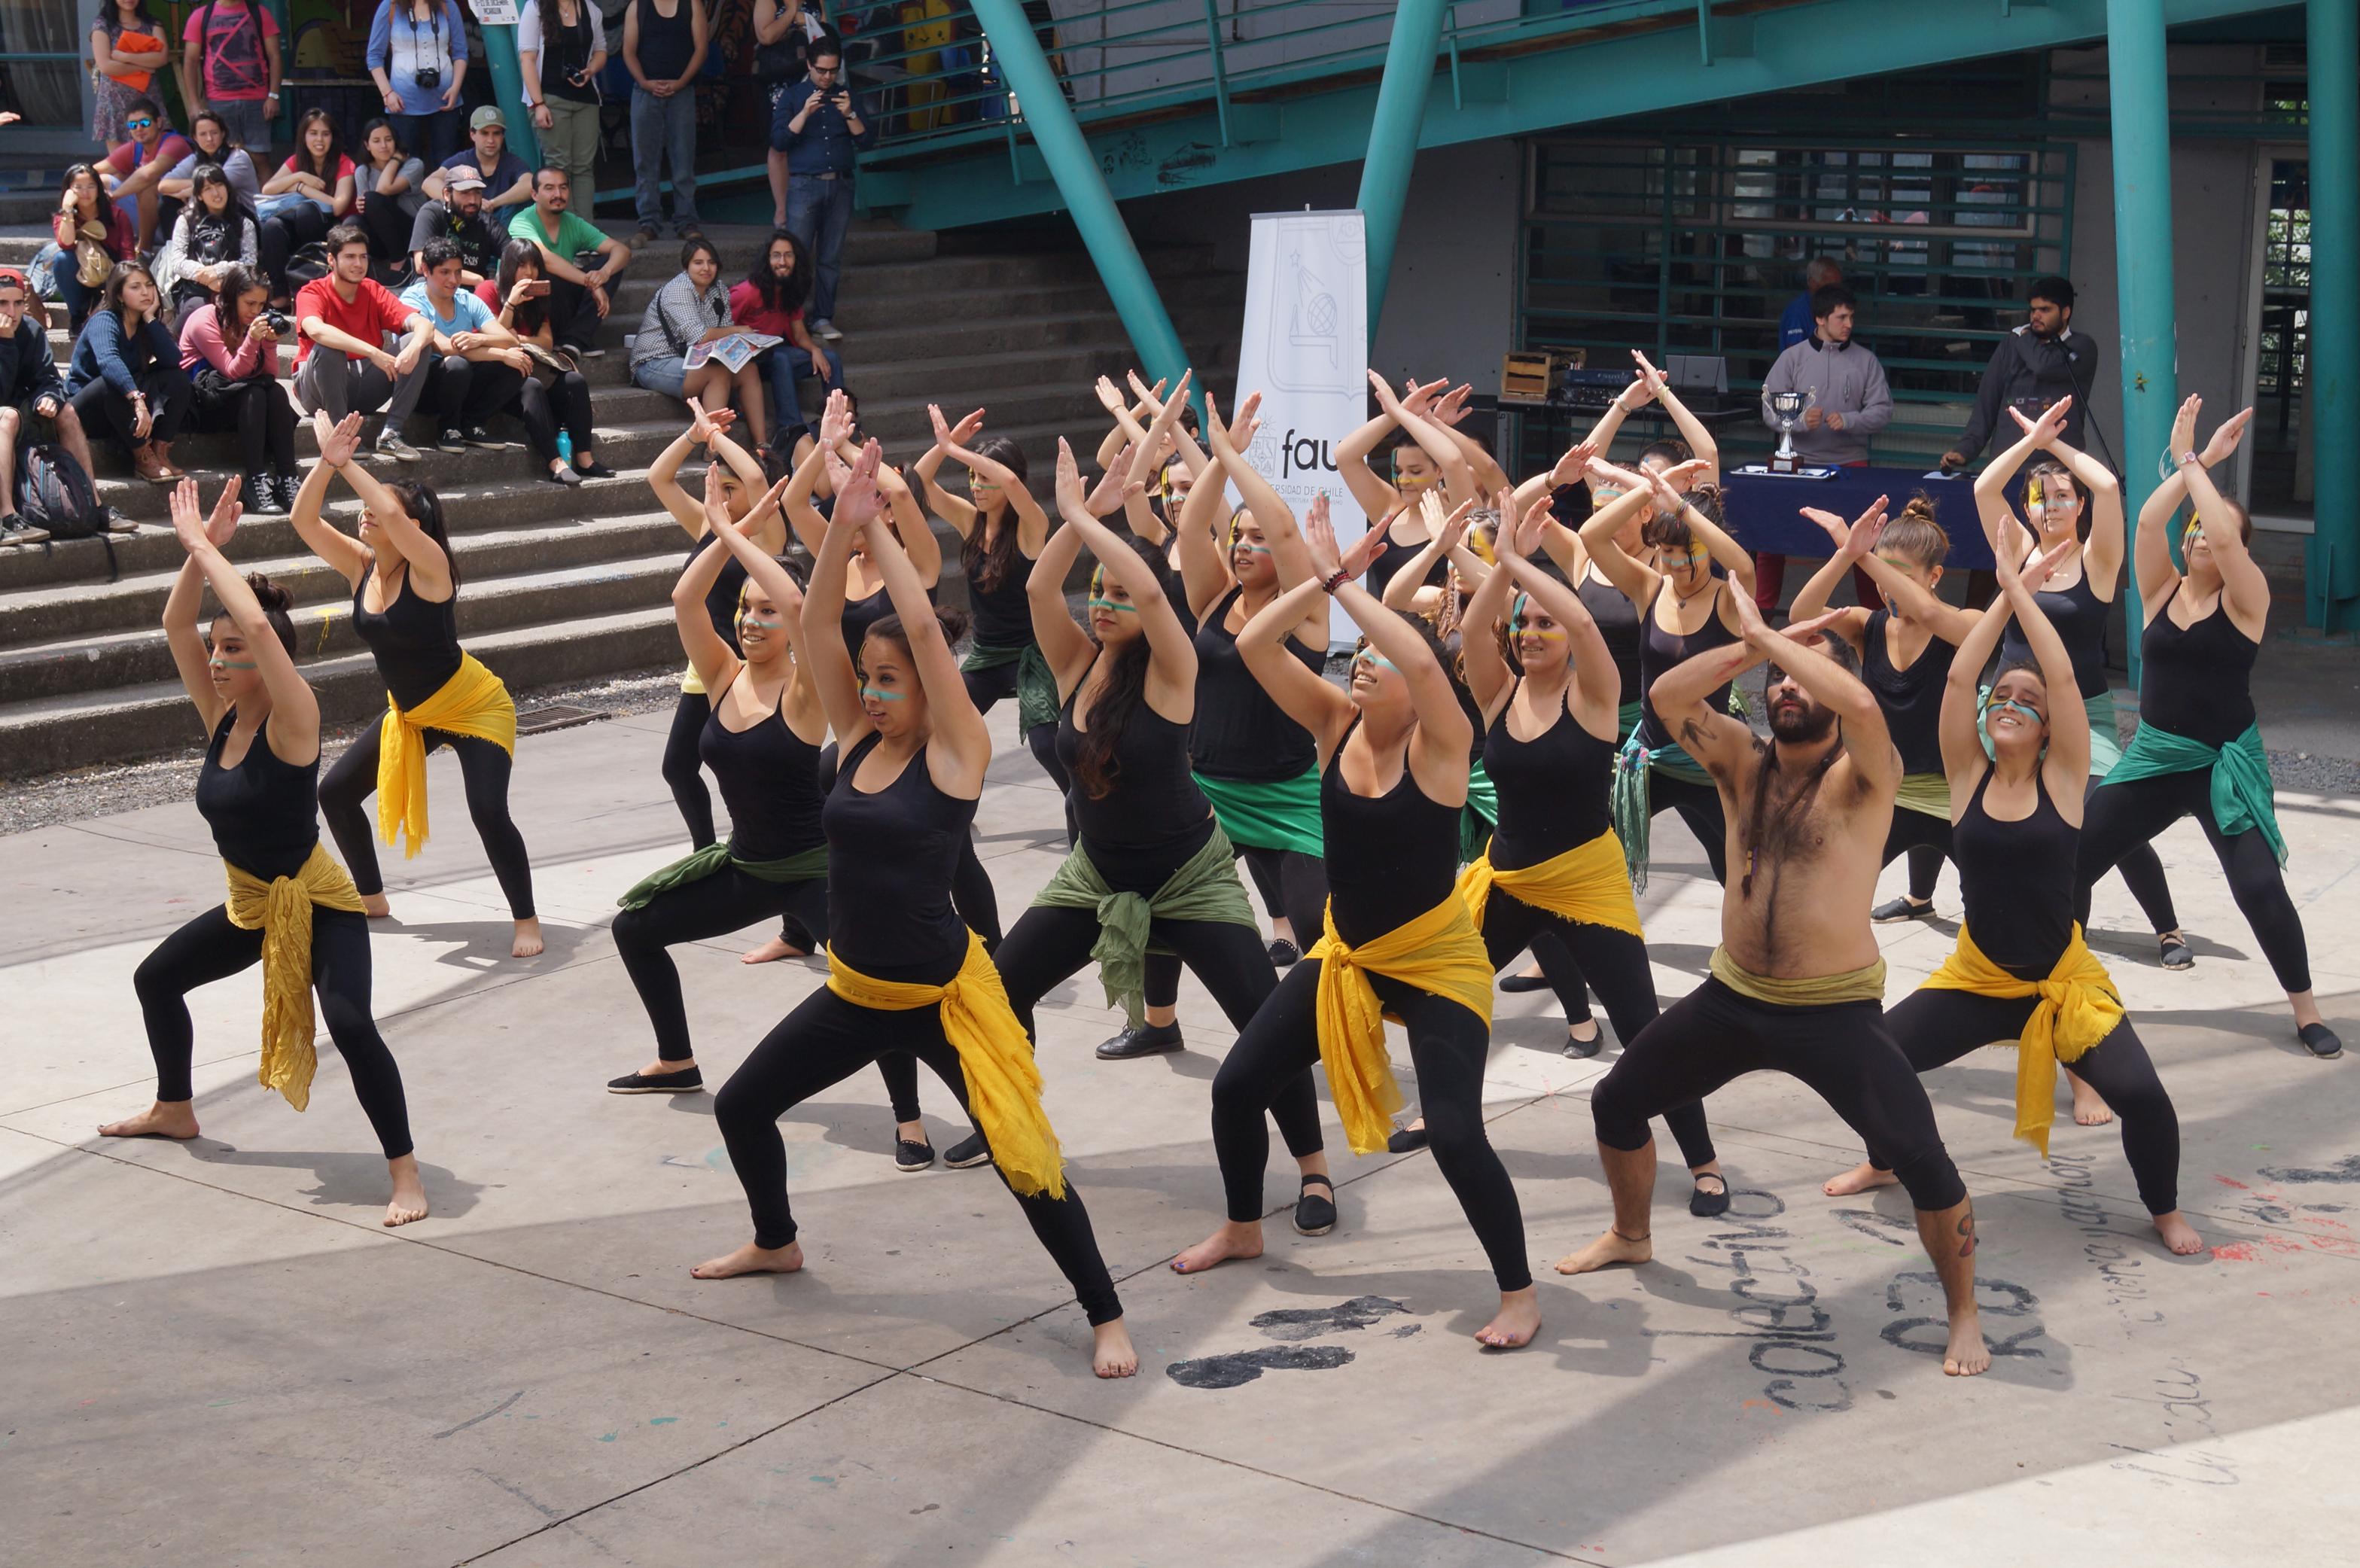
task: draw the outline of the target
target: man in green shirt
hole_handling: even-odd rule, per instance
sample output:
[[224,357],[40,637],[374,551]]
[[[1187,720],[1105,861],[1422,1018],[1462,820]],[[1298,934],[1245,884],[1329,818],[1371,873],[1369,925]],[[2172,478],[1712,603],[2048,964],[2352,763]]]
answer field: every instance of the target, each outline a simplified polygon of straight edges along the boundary
[[534,175],[534,203],[518,213],[508,225],[511,237],[528,239],[540,249],[550,285],[550,321],[557,341],[576,349],[585,358],[595,358],[605,352],[595,343],[598,326],[607,315],[611,305],[606,285],[626,268],[631,258],[631,250],[570,210],[570,178],[563,169],[545,165]]

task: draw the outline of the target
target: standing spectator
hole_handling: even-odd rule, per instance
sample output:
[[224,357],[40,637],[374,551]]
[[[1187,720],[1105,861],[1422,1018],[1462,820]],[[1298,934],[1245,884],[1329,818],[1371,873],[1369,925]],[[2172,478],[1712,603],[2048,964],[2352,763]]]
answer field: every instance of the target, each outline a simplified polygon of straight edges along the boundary
[[732,322],[729,291],[720,281],[718,254],[708,241],[697,238],[683,245],[682,272],[661,287],[650,303],[631,348],[631,372],[634,384],[678,399],[698,398],[705,407],[716,408],[731,399],[732,387],[748,426],[760,443],[765,427],[760,369],[750,360],[735,374],[716,359],[691,370],[685,364],[686,354],[696,344],[713,343],[745,331]]
[[234,267],[259,273],[257,223],[218,165],[200,165],[192,180],[193,196],[174,222],[171,235],[157,262],[156,274],[178,317],[193,308],[212,302]]
[[[426,387],[427,370],[424,359],[432,324],[370,278],[366,235],[355,224],[339,224],[325,238],[333,270],[303,286],[294,307],[300,335],[294,388],[297,404],[307,414],[324,409],[338,422],[351,412],[386,411],[376,450],[378,457],[417,463],[422,455],[402,439],[402,428]],[[387,349],[388,338],[407,334],[398,352]]]
[[564,170],[545,165],[534,178],[534,205],[518,212],[508,226],[511,237],[528,239],[542,251],[542,266],[552,286],[550,305],[559,340],[586,357],[597,357],[605,352],[595,343],[597,328],[611,308],[606,284],[630,263],[631,251],[570,210],[570,180]]
[[617,473],[595,460],[591,398],[586,381],[557,342],[549,318],[547,280],[541,271],[541,252],[528,240],[510,240],[501,255],[497,276],[476,287],[477,297],[497,309],[498,323],[515,333],[535,362],[521,396],[520,409],[533,450],[558,482],[554,471],[559,463],[557,431],[562,424],[571,441],[574,471],[584,479],[611,479]]
[[510,242],[487,220],[484,204],[486,181],[474,166],[463,164],[442,170],[444,199],[422,203],[412,224],[410,245],[413,272],[423,274],[422,248],[434,238],[447,238],[458,247],[463,263],[463,283],[473,289],[495,275],[503,247]]
[[630,114],[639,243],[644,246],[658,239],[662,213],[659,174],[668,161],[672,180],[674,233],[684,241],[702,238],[694,206],[695,99],[694,83],[708,51],[708,28],[703,5],[694,0],[628,0],[624,24],[623,58],[634,80]]
[[407,276],[411,269],[411,240],[417,215],[423,203],[424,162],[409,151],[400,139],[396,120],[382,116],[371,119],[364,128],[361,160],[355,166],[355,212],[369,238],[373,260],[384,272]]
[[18,442],[27,419],[48,419],[55,424],[60,442],[87,473],[94,471],[83,427],[60,376],[43,322],[27,310],[34,298],[27,278],[13,267],[0,267],[0,547],[44,542],[49,535],[23,522],[14,510],[14,483]]
[[196,168],[206,163],[219,165],[239,200],[250,212],[258,206],[261,193],[261,175],[249,150],[233,138],[226,123],[217,112],[208,109],[193,114],[190,135],[194,148],[159,179],[158,188],[162,200],[158,222],[169,224],[180,205],[188,201]]
[[[1873,352],[1853,340],[1856,298],[1840,283],[1819,288],[1812,297],[1814,334],[1783,352],[1764,381],[1765,423],[1778,428],[1765,403],[1775,392],[1808,390],[1818,393],[1794,438],[1795,452],[1808,464],[1865,467],[1870,436],[1889,426],[1894,404],[1883,367]],[[1786,558],[1779,553],[1755,552],[1755,601],[1766,614],[1779,603]],[[1854,585],[1860,604],[1872,610],[1883,607],[1883,600],[1866,573],[1855,566]]]
[[146,0],[102,0],[89,37],[95,83],[93,136],[97,145],[111,148],[128,139],[124,123],[135,101],[153,98],[155,74],[169,63],[169,40],[164,25],[149,13]]
[[264,200],[257,211],[261,260],[272,284],[274,301],[283,306],[290,290],[287,265],[296,248],[324,240],[333,225],[351,212],[356,192],[356,167],[343,150],[340,129],[325,109],[308,110],[299,122],[294,152],[263,187]]
[[265,312],[268,286],[257,269],[235,264],[227,269],[216,302],[199,305],[183,315],[179,336],[180,365],[191,383],[191,429],[202,432],[236,432],[243,465],[243,501],[248,514],[273,516],[290,512],[300,484],[294,465],[294,409],[278,381],[279,332]]
[[427,160],[440,163],[459,147],[463,86],[468,62],[465,23],[455,0],[379,0],[366,49],[366,66],[378,89],[385,113],[395,120],[398,137],[405,146],[422,149]]
[[107,284],[103,304],[91,314],[75,343],[66,381],[69,399],[86,427],[95,416],[125,449],[138,476],[153,483],[170,484],[187,475],[170,463],[170,447],[187,413],[191,389],[180,364],[178,343],[159,317],[161,298],[148,269],[135,261],[118,265]]
[[2075,291],[2069,279],[2051,276],[2036,280],[2027,293],[2028,319],[1997,344],[1983,374],[1973,410],[1959,445],[1942,454],[1944,469],[1961,469],[1980,457],[1994,431],[2008,427],[2005,410],[2013,407],[2032,419],[2070,394],[2073,398],[2061,436],[2063,443],[2081,451],[2087,448],[2084,425],[2098,368],[2098,347],[2092,338],[2070,328]]
[[429,173],[424,189],[429,199],[441,200],[443,196],[446,173],[462,166],[475,169],[485,181],[485,206],[497,224],[510,222],[514,210],[533,201],[533,171],[506,146],[504,115],[496,105],[485,105],[475,110],[470,117],[471,147],[452,154]]
[[836,350],[822,347],[813,340],[803,316],[813,288],[813,269],[799,240],[782,228],[772,234],[747,278],[730,290],[731,319],[741,328],[785,340],[757,357],[767,376],[776,430],[774,445],[781,452],[790,451],[805,428],[796,387],[802,377],[815,375],[830,390],[843,386],[841,361]]
[[[777,60],[776,74],[764,73],[769,82],[768,107],[774,122],[779,115],[781,103],[803,83],[809,44],[827,31],[815,6],[804,6],[800,0],[756,0],[753,19],[758,67],[771,58]],[[788,153],[775,143],[767,149],[767,175],[773,203],[773,229],[787,227],[787,201],[791,177]]]
[[134,99],[123,121],[128,140],[115,147],[97,167],[114,201],[137,204],[136,239],[142,252],[151,246],[158,222],[159,180],[192,149],[185,137],[169,129],[159,106],[153,98]]
[[277,117],[282,72],[279,22],[258,0],[209,0],[191,14],[184,27],[183,90],[189,113],[210,109],[223,118],[232,139],[239,146],[268,148],[271,122]]
[[[514,444],[489,433],[485,422],[492,412],[514,401],[531,363],[510,331],[499,325],[494,313],[473,291],[461,286],[461,259],[455,244],[437,239],[424,246],[421,277],[400,296],[401,303],[427,319],[432,328],[429,340],[430,395],[436,407],[438,451],[459,455],[471,448],[503,452]],[[569,472],[563,483],[579,483]]]
[[53,242],[58,250],[51,259],[51,278],[59,296],[69,310],[69,331],[78,331],[97,302],[108,278],[93,266],[92,281],[82,282],[83,259],[78,253],[79,245],[87,241],[102,253],[110,271],[134,256],[137,247],[129,214],[115,204],[102,184],[99,171],[90,164],[76,164],[67,169],[60,205],[52,221]]
[[524,94],[533,125],[540,130],[543,161],[565,169],[574,179],[595,183],[595,161],[601,140],[599,74],[608,62],[604,20],[595,0],[555,0],[545,16],[540,0],[526,0],[516,33]]
[[1805,267],[1805,290],[1787,304],[1780,318],[1778,346],[1780,354],[1812,336],[1815,322],[1814,299],[1819,290],[1843,282],[1840,265],[1831,257],[1821,256],[1813,258]]
[[843,337],[831,320],[837,289],[841,252],[852,212],[857,152],[874,144],[873,108],[855,97],[846,80],[841,40],[830,33],[810,44],[807,81],[787,94],[774,113],[770,141],[788,154],[791,177],[786,223],[815,263],[816,279],[811,310],[811,332],[832,343]]

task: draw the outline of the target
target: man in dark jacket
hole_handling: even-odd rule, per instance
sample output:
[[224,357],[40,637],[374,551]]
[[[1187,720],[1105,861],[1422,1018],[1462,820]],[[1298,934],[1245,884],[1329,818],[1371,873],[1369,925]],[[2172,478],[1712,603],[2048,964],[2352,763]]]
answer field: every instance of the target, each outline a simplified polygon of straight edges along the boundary
[[2073,398],[2063,435],[2067,444],[2086,450],[2085,421],[2098,369],[2097,345],[2092,338],[2070,328],[2075,290],[2068,279],[2051,276],[2035,281],[2028,293],[2028,320],[1997,345],[1984,372],[1972,416],[1960,443],[1940,459],[1944,469],[1960,469],[1976,461],[1996,433],[2003,447],[2014,444],[2013,424],[2005,412],[2011,406],[2022,408],[2029,418],[2070,394]]
[[24,275],[14,268],[0,268],[0,548],[43,542],[49,534],[24,523],[16,512],[15,485],[18,437],[28,416],[54,421],[60,443],[87,473],[95,472],[82,426],[69,400],[48,339],[45,310],[27,308],[35,301]]

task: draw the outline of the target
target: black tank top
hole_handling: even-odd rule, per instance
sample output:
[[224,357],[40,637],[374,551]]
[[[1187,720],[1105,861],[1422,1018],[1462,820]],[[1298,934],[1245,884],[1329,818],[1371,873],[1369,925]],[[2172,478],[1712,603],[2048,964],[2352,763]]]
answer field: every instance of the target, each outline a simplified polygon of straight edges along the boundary
[[2042,779],[2036,775],[2037,804],[2033,812],[2021,822],[1999,822],[1988,814],[1983,798],[1994,773],[1988,768],[1954,828],[1950,855],[1960,872],[1966,923],[1983,953],[2020,980],[2045,979],[2070,943],[2074,920],[2079,830],[2067,823],[2058,812]]
[[2249,681],[2259,647],[2232,623],[2223,600],[2209,614],[2184,629],[2174,624],[2168,606],[2178,585],[2158,604],[2143,635],[2140,706],[2142,721],[2207,746],[2225,746],[2256,721]]
[[[881,584],[866,598],[846,600],[841,620],[847,648],[858,666],[861,648],[871,627],[879,622],[896,614],[885,587]],[[930,604],[936,601],[938,590],[931,586],[927,591]]]
[[[1727,629],[1719,614],[1717,595],[1726,588],[1725,581],[1703,595],[1713,600],[1713,606],[1701,629],[1681,637],[1663,629],[1655,608],[1672,587],[1667,578],[1661,583],[1655,603],[1643,615],[1640,662],[1643,706],[1641,734],[1643,744],[1652,750],[1671,743],[1674,737],[1655,709],[1651,692],[1655,679],[1692,656],[1737,642],[1737,637]],[[1717,712],[1725,709],[1730,686],[1725,682],[1707,698],[1708,706]]]
[[1054,752],[1074,780],[1069,795],[1084,845],[1100,874],[1116,891],[1152,893],[1208,840],[1212,827],[1210,805],[1189,774],[1188,728],[1156,714],[1142,697],[1115,740],[1111,790],[1102,799],[1092,799],[1075,768],[1085,734],[1076,724],[1077,698],[1088,682],[1087,673],[1060,711]]
[[[1238,651],[1236,635],[1226,626],[1229,609],[1242,591],[1232,587],[1206,614],[1195,638],[1199,665],[1190,747],[1195,768],[1209,777],[1253,783],[1295,779],[1317,766],[1316,745],[1309,732],[1287,716],[1248,670]],[[1316,674],[1325,670],[1325,656],[1290,634],[1283,645]]]
[[796,736],[784,718],[781,704],[745,732],[733,732],[720,719],[721,696],[716,693],[699,740],[699,757],[717,780],[731,820],[730,853],[741,860],[759,862],[782,859],[821,845],[825,838],[821,821],[824,799],[819,781],[819,748]]
[[1861,676],[1876,697],[1906,774],[1944,773],[1939,732],[1940,707],[1955,647],[1936,635],[1906,670],[1893,666],[1886,642],[1886,628],[1893,616],[1887,609],[1878,609],[1866,626]]
[[[2113,606],[2098,598],[2088,582],[2086,561],[2081,577],[2063,590],[2038,592],[2034,598],[2058,632],[2070,658],[2078,687],[2085,702],[2108,691],[2105,651],[2107,623]],[[2018,622],[2012,618],[2003,630],[2002,659],[2032,661],[2035,658]]]
[[[1032,563],[1020,549],[1011,551],[1002,580],[995,586],[986,589],[971,568],[967,573],[967,588],[975,646],[1000,648],[1021,648],[1036,642],[1026,586]],[[1018,525],[1012,511],[1002,520],[1002,528],[1015,529]],[[984,526],[979,517],[975,526],[980,530]]]
[[[694,51],[693,29],[694,19],[688,6],[697,0],[678,0],[673,15],[667,17],[647,0],[632,0],[638,12],[637,49],[641,70],[650,80],[672,80],[683,74]],[[554,13],[553,4],[544,8],[544,16]],[[616,40],[616,50],[619,53],[619,40]]]
[[1638,608],[1618,589],[1609,583],[1596,581],[1590,571],[1586,570],[1576,594],[1597,626],[1612,659],[1620,682],[1619,702],[1625,704],[1640,701],[1644,694],[1641,669],[1642,633]]
[[1357,945],[1396,929],[1428,911],[1452,892],[1458,873],[1462,807],[1437,804],[1423,792],[1405,759],[1402,779],[1385,795],[1371,798],[1355,794],[1343,780],[1339,759],[1353,730],[1348,729],[1322,776],[1321,793],[1325,857],[1335,925],[1345,942]]
[[1463,676],[1464,631],[1461,627],[1437,640],[1443,652],[1443,668],[1459,704],[1470,725],[1470,758],[1471,766],[1484,757],[1485,729],[1480,705],[1475,699]]
[[[733,653],[743,657],[737,632],[737,615],[742,590],[748,574],[745,563],[731,553],[721,568],[717,579],[704,597],[708,617],[716,634],[727,644]],[[711,534],[691,545],[687,559],[693,563],[707,548],[723,548]]]
[[1497,793],[1499,816],[1489,854],[1495,868],[1514,869],[1540,864],[1597,837],[1608,827],[1610,787],[1616,751],[1614,743],[1590,735],[1570,711],[1561,706],[1552,724],[1532,741],[1518,740],[1509,732],[1508,714],[1513,695],[1482,736],[1484,765]]
[[244,758],[235,769],[223,767],[221,760],[235,717],[234,710],[224,714],[212,737],[198,779],[196,803],[224,861],[267,881],[297,874],[318,842],[316,811],[319,760],[300,768],[278,758],[268,747],[267,717],[253,737]]
[[[1388,548],[1371,563],[1365,574],[1366,591],[1382,600],[1389,585],[1426,547],[1428,540],[1422,539],[1416,544],[1406,545],[1389,540]],[[1447,586],[1448,555],[1437,559],[1427,573],[1421,586]]]
[[950,884],[978,802],[947,796],[928,777],[924,746],[912,755],[892,783],[874,793],[864,793],[854,785],[862,764],[882,738],[872,732],[844,757],[825,805],[822,819],[829,849],[830,943],[847,964],[867,975],[896,982],[939,985],[957,972],[967,952],[968,932],[951,903]]
[[398,591],[381,614],[366,610],[363,601],[373,566],[353,594],[353,628],[373,653],[380,675],[395,702],[404,710],[417,706],[438,691],[459,670],[463,655],[455,627],[455,595],[438,604],[427,601],[415,591],[406,568]]

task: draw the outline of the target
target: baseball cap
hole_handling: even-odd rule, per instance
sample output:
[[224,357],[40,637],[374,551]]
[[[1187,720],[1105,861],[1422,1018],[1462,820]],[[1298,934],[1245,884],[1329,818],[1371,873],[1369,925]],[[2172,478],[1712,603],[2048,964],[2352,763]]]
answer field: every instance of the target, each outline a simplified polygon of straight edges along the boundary
[[505,120],[501,110],[496,105],[486,105],[476,108],[470,116],[470,131],[486,128],[505,128]]
[[445,190],[486,189],[486,182],[475,166],[462,164],[453,166],[445,171]]

